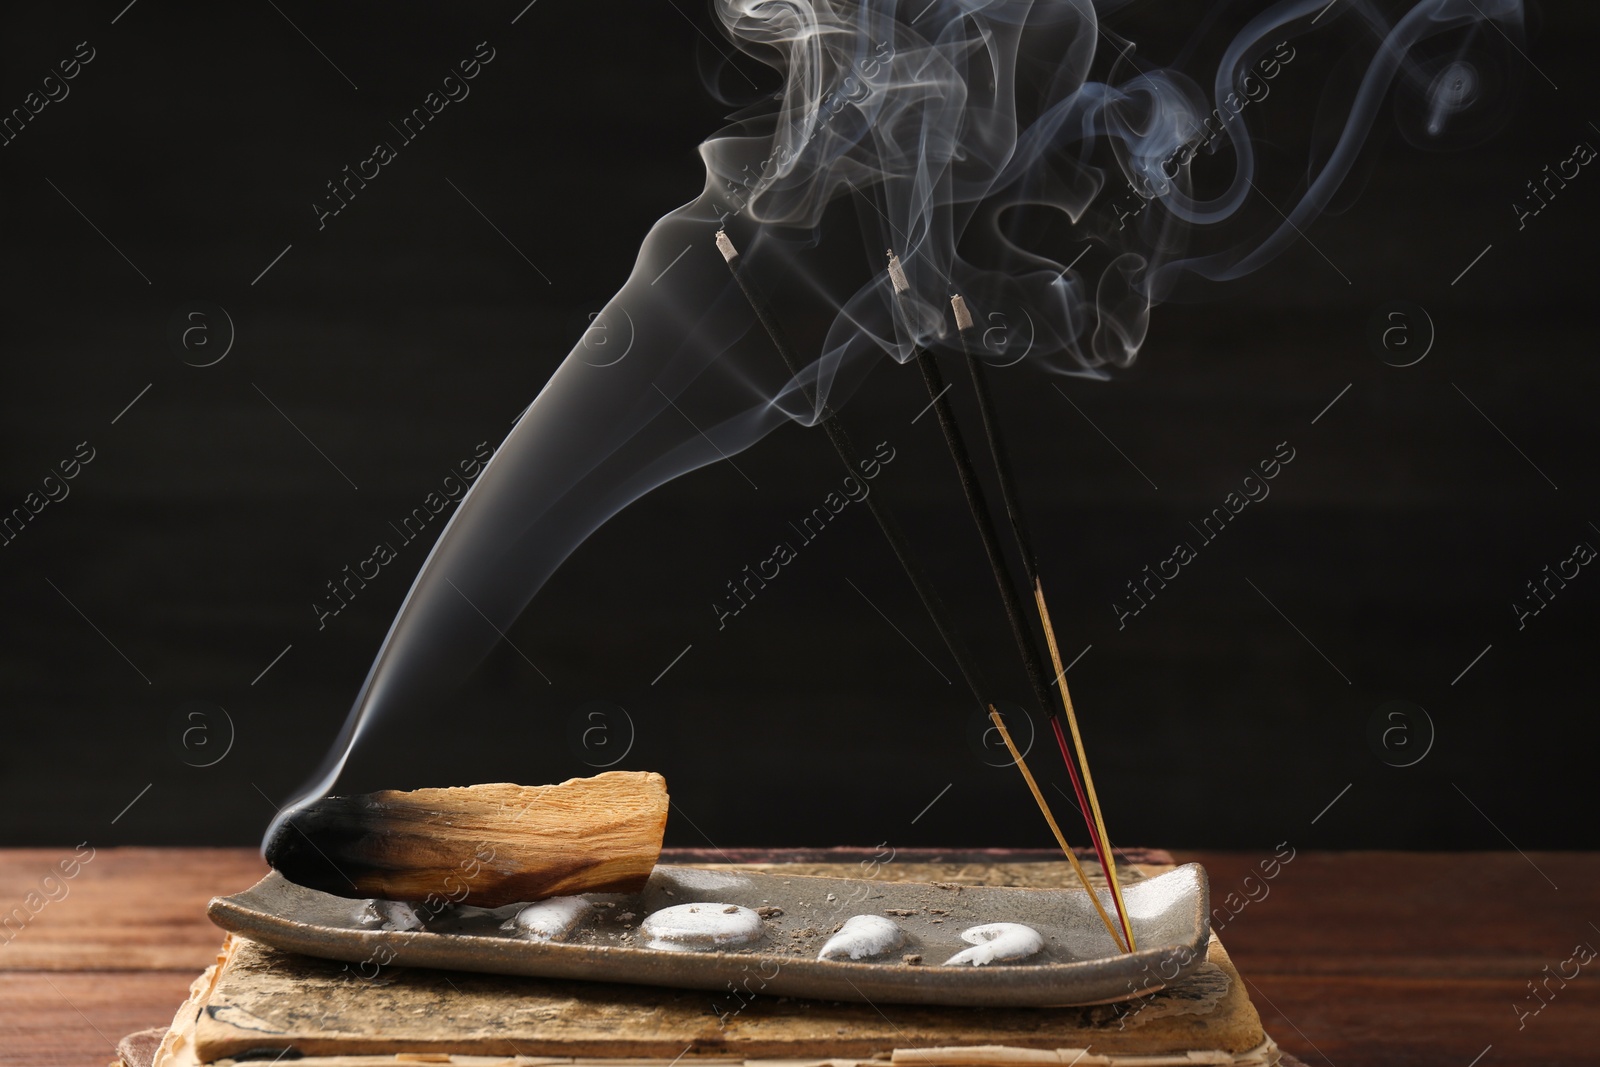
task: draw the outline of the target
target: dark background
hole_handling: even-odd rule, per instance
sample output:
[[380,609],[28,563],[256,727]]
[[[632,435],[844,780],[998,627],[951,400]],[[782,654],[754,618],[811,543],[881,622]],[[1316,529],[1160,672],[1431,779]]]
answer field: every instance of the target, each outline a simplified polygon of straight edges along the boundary
[[[5,234],[0,506],[9,511],[84,440],[96,458],[0,555],[5,624],[0,651],[0,841],[6,844],[250,843],[325,753],[424,554],[416,543],[321,631],[310,604],[483,441],[497,443],[630,269],[639,239],[657,217],[700,191],[696,144],[725,118],[700,81],[727,48],[701,3],[277,6],[140,3],[9,9],[0,39],[0,105],[9,110],[84,39],[97,56],[0,156]],[[1449,155],[1419,150],[1393,134],[1387,109],[1351,197],[1262,273],[1158,309],[1139,363],[1107,384],[1014,372],[998,380],[1064,643],[1072,681],[1114,840],[1167,847],[1593,848],[1594,649],[1600,580],[1586,569],[1520,631],[1510,603],[1583,540],[1596,545],[1591,298],[1600,187],[1587,169],[1520,232],[1511,205],[1540,170],[1599,140],[1590,5],[1534,13],[1523,58],[1505,48],[1508,124],[1490,141]],[[340,789],[568,778],[607,764],[665,772],[673,792],[672,844],[1047,845],[1044,830],[1013,770],[989,765],[953,668],[862,507],[849,509],[721,633],[709,605],[840,480],[821,434],[790,426],[736,457],[672,483],[617,517],[574,555],[456,699],[424,720],[383,723],[355,757]],[[983,561],[939,438],[914,371],[886,364],[847,409],[856,436],[898,450],[874,488],[893,499],[989,664],[1015,675]],[[497,57],[428,130],[319,233],[310,203],[483,40]],[[1222,536],[1120,631],[1110,603],[1286,440],[1296,458]],[[1438,334],[1426,359],[1404,369],[1385,364],[1368,328],[1394,300],[1421,306]],[[1205,5],[1140,3],[1111,20],[1127,34],[1174,47]],[[229,355],[174,345],[168,332],[198,301],[225,308],[237,334]],[[1361,43],[1334,28],[1283,74],[1268,107],[1313,108],[1320,52]],[[1057,782],[1043,746],[1032,762]]]

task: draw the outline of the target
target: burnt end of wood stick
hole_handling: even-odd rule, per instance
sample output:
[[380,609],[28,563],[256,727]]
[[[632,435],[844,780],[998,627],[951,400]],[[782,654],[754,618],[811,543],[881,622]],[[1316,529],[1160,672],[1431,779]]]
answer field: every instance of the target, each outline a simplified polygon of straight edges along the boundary
[[631,892],[642,888],[659,857],[669,804],[664,778],[649,772],[611,772],[550,786],[484,785],[324,798],[295,813],[266,843],[266,861],[286,878],[303,886],[343,897],[463,903],[486,907],[586,892]]

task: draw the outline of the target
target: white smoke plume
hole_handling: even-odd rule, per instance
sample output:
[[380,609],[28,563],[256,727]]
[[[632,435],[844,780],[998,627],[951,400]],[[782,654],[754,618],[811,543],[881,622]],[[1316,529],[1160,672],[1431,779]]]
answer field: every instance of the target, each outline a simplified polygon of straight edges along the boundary
[[[669,480],[747,449],[786,421],[815,422],[823,405],[838,409],[868,369],[950,341],[949,295],[959,292],[979,319],[1002,313],[1015,328],[985,359],[1045,372],[1099,376],[1136,358],[1152,311],[1187,275],[1220,281],[1244,276],[1284,252],[1331,203],[1391,99],[1403,134],[1414,143],[1452,145],[1487,134],[1504,102],[1506,52],[1522,31],[1520,0],[1427,0],[1401,7],[1364,0],[1280,0],[1243,13],[1206,71],[1184,49],[1169,67],[1150,65],[1135,43],[1104,27],[1125,3],[1084,0],[715,0],[715,13],[731,42],[776,74],[776,88],[739,111],[728,128],[703,143],[705,191],[651,228],[629,278],[544,387],[463,501],[418,574],[324,764],[268,831],[332,787],[356,743],[392,707],[436,702],[483,657],[577,545],[622,508]],[[1332,54],[1347,60],[1357,51],[1365,72],[1341,104],[1336,134],[1307,157],[1298,187],[1261,190],[1251,125],[1291,78],[1317,78]],[[713,237],[724,226],[753,270],[808,322],[825,323],[800,381],[789,380],[731,280]],[[908,300],[894,299],[884,271],[884,249],[898,251],[912,288]],[[1203,20],[1206,34],[1246,4],[1222,3]]]

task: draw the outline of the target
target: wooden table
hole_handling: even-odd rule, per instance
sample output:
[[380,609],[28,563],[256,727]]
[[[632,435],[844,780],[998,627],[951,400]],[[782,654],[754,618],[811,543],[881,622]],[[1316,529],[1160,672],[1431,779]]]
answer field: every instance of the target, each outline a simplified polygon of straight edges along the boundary
[[[1586,965],[1567,983],[1553,977],[1584,942],[1600,950],[1600,853],[1477,854],[1300,853],[1270,881],[1259,880],[1260,854],[1175,852],[1179,861],[1202,861],[1210,871],[1214,904],[1233,894],[1236,913],[1220,931],[1274,1038],[1308,1064],[1412,1065],[1595,1064],[1600,1055],[1600,959]],[[212,958],[221,935],[203,916],[210,896],[247,887],[266,870],[252,849],[102,849],[70,879],[43,883],[72,849],[0,850],[0,921],[17,906],[29,920],[0,930],[0,1065],[99,1065],[108,1062],[121,1035],[168,1022],[192,979]],[[1528,990],[1537,981],[1545,1004],[1536,1014],[1517,1015],[1540,1007]]]

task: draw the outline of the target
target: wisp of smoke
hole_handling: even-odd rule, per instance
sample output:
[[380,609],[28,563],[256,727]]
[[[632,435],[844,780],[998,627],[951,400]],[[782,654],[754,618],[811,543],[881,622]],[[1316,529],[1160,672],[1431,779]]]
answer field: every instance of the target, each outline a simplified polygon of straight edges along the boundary
[[[620,510],[668,480],[738,453],[788,421],[814,424],[824,406],[837,409],[869,366],[949,343],[948,295],[960,291],[976,313],[1023,324],[983,358],[1060,374],[1099,376],[1133,361],[1146,335],[1150,311],[1185,277],[1237,279],[1279,255],[1330,204],[1390,97],[1412,100],[1413,140],[1445,137],[1477,115],[1495,44],[1521,35],[1521,0],[1421,0],[1390,18],[1369,0],[1279,0],[1246,17],[1221,52],[1207,87],[1183,69],[1144,66],[1134,45],[1101,24],[1122,0],[714,0],[716,17],[735,45],[776,72],[781,84],[700,146],[707,177],[703,193],[653,226],[626,281],[542,389],[464,499],[416,576],[327,759],[267,832],[332,787],[360,739],[395,707],[428,707],[478,663],[576,546]],[[1267,224],[1241,236],[1242,209],[1261,193],[1250,116],[1328,38],[1369,53],[1336,138],[1297,189],[1275,194]],[[770,351],[744,343],[752,318],[712,241],[724,226],[740,247],[746,267],[783,280],[830,323],[801,379],[771,388]],[[859,270],[819,272],[808,254],[837,231],[853,204]],[[899,252],[913,291],[896,301],[883,272],[882,249]]]

